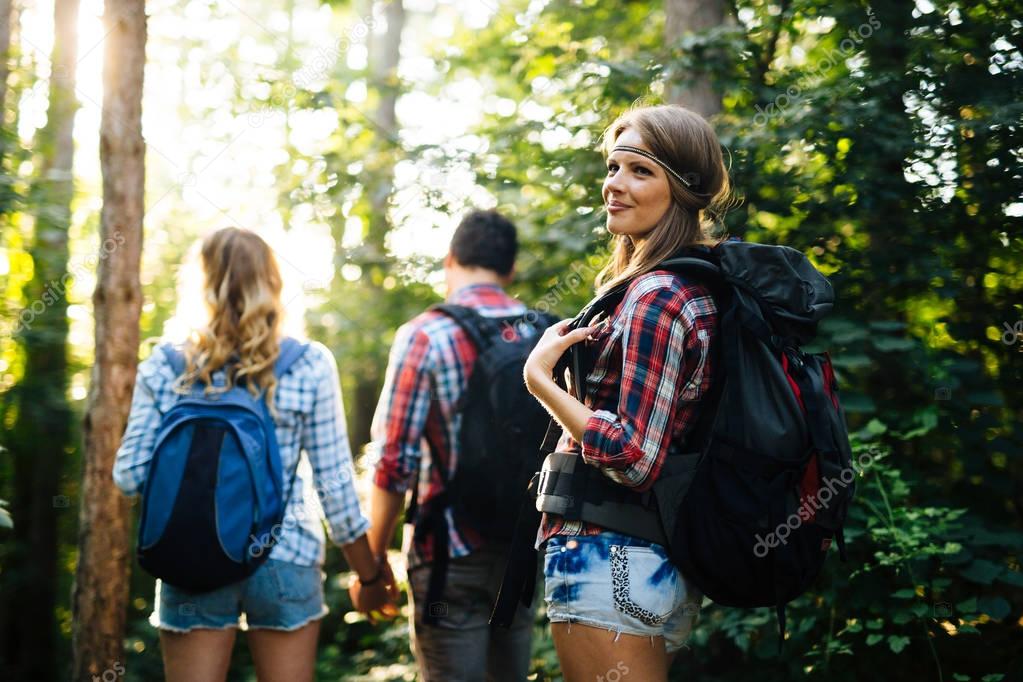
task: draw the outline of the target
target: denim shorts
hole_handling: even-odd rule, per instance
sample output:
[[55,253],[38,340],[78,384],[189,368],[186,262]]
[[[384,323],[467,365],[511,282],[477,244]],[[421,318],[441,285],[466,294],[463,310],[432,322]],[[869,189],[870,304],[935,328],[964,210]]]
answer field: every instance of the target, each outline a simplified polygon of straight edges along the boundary
[[259,569],[246,579],[209,592],[194,593],[157,581],[154,613],[150,616],[150,623],[157,628],[177,632],[186,632],[198,628],[216,629],[239,628],[243,630],[259,628],[288,631],[297,629],[328,614],[323,595],[323,573],[319,566],[302,566],[269,558]]
[[686,580],[668,558],[665,548],[655,543],[612,532],[591,536],[553,536],[546,544],[544,566],[546,611],[551,622],[578,623],[626,634],[664,638],[667,652],[671,653],[684,647],[697,618],[703,595],[696,586]]

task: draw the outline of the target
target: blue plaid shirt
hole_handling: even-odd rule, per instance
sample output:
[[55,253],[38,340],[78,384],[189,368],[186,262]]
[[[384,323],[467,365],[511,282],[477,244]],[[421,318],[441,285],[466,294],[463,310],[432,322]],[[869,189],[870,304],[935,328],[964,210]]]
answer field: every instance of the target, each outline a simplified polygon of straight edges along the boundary
[[[321,518],[325,518],[331,540],[339,545],[350,543],[366,533],[370,523],[362,514],[354,486],[354,473],[335,358],[324,345],[314,342],[278,382],[274,397],[276,434],[279,446],[285,492],[304,449],[311,469],[315,491],[307,488],[301,472],[297,474],[285,515],[280,539],[271,551],[270,558],[305,566],[323,564],[325,540]],[[140,363],[128,422],[113,468],[113,480],[125,494],[134,495],[142,491],[161,417],[180,397],[172,389],[175,375],[164,353],[157,347],[148,358]],[[224,374],[222,370],[213,375],[214,384],[223,384]]]

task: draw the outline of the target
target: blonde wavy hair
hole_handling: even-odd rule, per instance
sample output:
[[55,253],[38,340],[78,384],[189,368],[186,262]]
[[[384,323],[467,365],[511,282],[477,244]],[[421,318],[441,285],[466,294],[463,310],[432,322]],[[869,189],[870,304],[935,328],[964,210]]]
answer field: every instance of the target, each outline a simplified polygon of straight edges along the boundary
[[[176,381],[175,390],[187,394],[197,380],[206,385],[206,393],[223,393],[240,383],[256,398],[265,390],[265,399],[272,414],[276,381],[272,370],[280,351],[280,331],[283,309],[281,301],[282,279],[274,253],[265,241],[255,233],[245,229],[230,227],[216,231],[204,240],[201,247],[205,299],[209,320],[206,327],[193,331],[185,346],[186,372]],[[227,370],[225,386],[213,386],[212,375],[223,367]]]
[[620,283],[653,270],[658,263],[673,255],[682,248],[697,245],[715,246],[725,235],[711,236],[718,226],[723,234],[722,221],[725,212],[734,205],[728,173],[725,167],[720,143],[712,127],[702,116],[684,107],[672,105],[634,107],[620,116],[603,132],[600,148],[606,159],[620,135],[627,129],[635,130],[653,154],[685,177],[695,175],[700,183],[691,190],[670,173],[666,173],[672,200],[669,208],[637,248],[628,235],[615,235],[611,241],[612,254],[609,261],[595,277],[596,293],[601,294]]

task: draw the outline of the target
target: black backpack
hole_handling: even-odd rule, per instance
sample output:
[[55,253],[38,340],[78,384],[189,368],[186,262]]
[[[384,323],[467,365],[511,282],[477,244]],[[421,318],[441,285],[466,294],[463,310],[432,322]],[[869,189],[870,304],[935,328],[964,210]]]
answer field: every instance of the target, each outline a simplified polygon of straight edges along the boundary
[[[570,501],[562,515],[665,544],[673,562],[711,601],[731,607],[776,606],[781,646],[785,625],[784,605],[807,590],[817,577],[833,538],[845,560],[842,529],[855,488],[849,440],[829,355],[806,353],[800,347],[815,338],[817,323],[832,309],[834,297],[831,285],[799,251],[789,248],[728,240],[711,250],[689,250],[657,266],[708,286],[718,307],[719,329],[712,349],[718,372],[693,431],[672,447],[653,489],[640,493],[615,484],[577,457],[565,458],[572,470],[546,471],[533,481],[543,502]],[[600,311],[613,311],[623,299],[628,282],[589,303],[570,326],[585,327]],[[493,622],[505,623],[507,602],[532,599],[528,575],[524,585],[505,584],[512,591],[499,599]],[[585,355],[577,343],[562,361],[570,367],[578,396],[587,371]]]
[[[429,308],[448,315],[464,330],[478,352],[466,389],[455,408],[462,418],[459,433],[459,459],[453,473],[444,470],[433,443],[428,444],[445,483],[443,491],[422,505],[418,504],[417,485],[407,516],[414,520],[417,540],[432,532],[433,560],[426,604],[441,602],[448,564],[448,533],[446,511],[451,509],[455,518],[477,531],[485,540],[506,544],[511,540],[523,491],[540,463],[537,444],[542,440],[550,417],[525,387],[523,376],[524,363],[545,329],[559,320],[552,315],[531,311],[512,317],[486,317],[470,307],[450,304],[439,304]],[[435,622],[436,615],[429,608],[423,616],[426,622]]]

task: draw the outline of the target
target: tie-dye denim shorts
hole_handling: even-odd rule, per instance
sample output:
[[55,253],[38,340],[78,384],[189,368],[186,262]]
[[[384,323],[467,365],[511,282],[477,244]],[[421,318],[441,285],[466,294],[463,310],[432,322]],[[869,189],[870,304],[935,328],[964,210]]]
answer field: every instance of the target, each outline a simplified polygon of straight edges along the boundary
[[698,615],[703,596],[697,587],[685,579],[669,559],[664,546],[611,531],[592,536],[553,536],[546,544],[544,567],[546,611],[551,622],[578,623],[626,634],[664,638],[667,652],[671,653],[684,647]]

